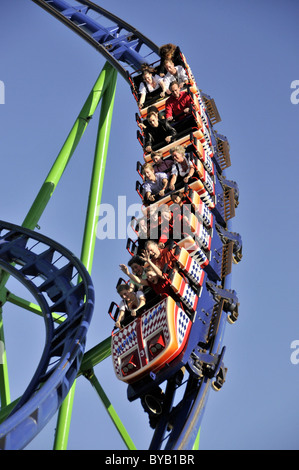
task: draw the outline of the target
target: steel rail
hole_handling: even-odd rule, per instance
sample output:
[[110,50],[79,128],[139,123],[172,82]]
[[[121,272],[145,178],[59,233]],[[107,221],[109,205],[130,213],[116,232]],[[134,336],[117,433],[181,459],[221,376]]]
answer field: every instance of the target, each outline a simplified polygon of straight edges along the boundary
[[[132,60],[128,60],[133,58],[133,69],[137,70],[143,62],[146,62],[146,58],[141,56],[138,52],[142,45],[146,45],[151,51],[157,55],[159,54],[159,47],[153,42],[147,38],[134,27],[90,1],[86,0],[79,2],[74,6],[63,0],[31,0],[41,7],[71,29],[101,53],[108,62],[130,83],[127,70],[121,65],[121,61],[126,63],[127,65],[132,66]],[[89,10],[94,11],[112,21],[117,25],[116,33],[110,32],[112,42],[114,42],[114,46],[107,44],[107,38],[104,34],[101,39],[106,41],[102,44],[96,34],[106,29],[87,15]],[[122,59],[118,59],[114,54],[119,53],[119,49],[115,46],[115,42],[123,47],[129,46],[122,56]],[[72,16],[79,17],[83,19],[83,23],[78,25],[72,18]],[[133,38],[137,38],[138,43],[134,45],[134,49],[130,48],[130,44]],[[119,33],[121,29],[125,29],[128,33],[123,37],[119,38]],[[83,6],[87,7],[84,12],[79,9]]]
[[[125,68],[120,64],[123,62],[137,71],[141,65],[147,58],[138,53],[143,44],[148,47],[155,54],[159,55],[159,47],[143,35],[138,30],[111,13],[88,0],[76,1],[76,5],[71,5],[63,0],[31,0],[35,3],[51,14],[85,40],[104,56],[104,57],[130,84],[129,74]],[[190,401],[190,413],[184,424],[180,427],[180,431],[174,433],[169,445],[171,449],[191,448],[198,435],[198,428],[202,415],[205,403],[208,395],[207,391],[210,380],[206,380],[198,390],[194,389],[192,397],[192,404]],[[94,20],[87,15],[89,11],[95,12],[115,23],[117,27],[113,33],[112,28],[105,31],[112,34],[102,34],[104,28]],[[214,337],[215,347],[220,344],[219,338]],[[127,32],[123,36],[119,36],[119,32],[123,29]],[[211,133],[215,140],[212,123],[210,122]],[[78,18],[80,18],[84,21],[78,25]],[[227,285],[224,278],[223,280],[223,287]],[[215,157],[217,160],[217,153]]]
[[[87,332],[92,316],[94,305],[94,290],[90,276],[83,264],[75,255],[61,245],[47,237],[27,229],[0,220],[0,268],[14,277],[28,289],[38,303],[45,320],[46,332],[45,344],[43,353],[33,378],[20,399],[9,412],[9,416],[0,425],[0,449],[9,450],[21,449],[26,446],[47,423],[57,410],[67,394],[78,373],[84,352]],[[66,320],[56,328],[52,315],[54,311],[59,312]]]

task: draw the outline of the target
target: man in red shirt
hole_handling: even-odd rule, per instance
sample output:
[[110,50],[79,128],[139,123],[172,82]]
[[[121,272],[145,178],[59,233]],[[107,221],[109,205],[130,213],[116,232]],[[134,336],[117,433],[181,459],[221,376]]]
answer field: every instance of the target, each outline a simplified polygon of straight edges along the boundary
[[146,244],[146,252],[145,257],[151,260],[151,262],[161,270],[163,270],[165,264],[168,264],[168,267],[171,268],[174,261],[174,258],[171,252],[168,248],[159,248],[159,247],[157,243],[151,240],[149,240]]
[[[165,117],[168,122],[170,122],[172,126],[174,126],[178,133],[185,129],[190,127],[189,120],[193,117],[192,112],[192,106],[193,102],[191,96],[185,91],[181,91],[179,85],[175,80],[170,84],[169,88],[171,92],[171,96],[167,99],[165,109]],[[184,121],[187,118],[188,123]]]

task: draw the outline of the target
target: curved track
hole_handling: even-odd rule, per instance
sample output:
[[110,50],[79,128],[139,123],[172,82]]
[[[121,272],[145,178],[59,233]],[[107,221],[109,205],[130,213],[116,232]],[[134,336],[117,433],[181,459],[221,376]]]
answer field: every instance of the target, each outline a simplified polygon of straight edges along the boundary
[[[26,287],[34,297],[40,307],[44,319],[46,334],[44,350],[37,369],[29,385],[8,417],[0,426],[0,449],[20,449],[27,445],[46,424],[57,410],[67,394],[78,373],[84,351],[87,331],[90,324],[94,306],[94,289],[90,276],[81,262],[68,250],[52,240],[37,233],[5,222],[0,221],[0,269],[14,277]],[[52,317],[55,312],[59,313],[60,324],[56,325]]]
[[[140,69],[140,65],[145,62],[158,60],[159,47],[130,25],[111,13],[92,2],[88,0],[77,2],[75,6],[63,0],[32,0],[75,32],[95,48],[126,80],[130,82],[129,75],[130,71]],[[100,14],[103,20],[108,20],[108,25],[101,24],[98,18]]]
[[[0,448],[23,448],[43,426],[56,410],[66,395],[78,371],[83,352],[83,345],[92,310],[93,300],[93,290],[91,280],[81,264],[69,252],[52,241],[27,230],[3,223],[0,230],[6,232],[0,240],[0,268],[14,276],[30,290],[37,300],[44,315],[47,335],[44,352],[37,371],[29,386],[10,416],[0,427]],[[163,416],[155,430],[150,449],[160,449],[164,444],[166,449],[192,449],[197,437],[212,381],[216,389],[220,389],[225,379],[226,370],[223,363],[225,348],[222,344],[226,320],[234,322],[238,315],[238,301],[235,291],[228,289],[232,261],[238,262],[241,257],[242,245],[239,235],[228,231],[230,218],[234,217],[234,210],[238,203],[238,188],[236,183],[225,179],[223,172],[230,164],[227,138],[214,132],[213,125],[221,120],[213,99],[197,90],[206,141],[204,148],[207,159],[203,164],[209,173],[211,160],[214,166],[215,205],[210,208],[218,225],[213,227],[213,243],[211,251],[211,261],[197,311],[196,320],[184,356],[171,377],[161,375],[158,381],[167,380],[166,395],[163,411]],[[120,73],[129,84],[134,95],[134,82],[131,76],[146,62],[152,64],[160,60],[159,47],[127,23],[88,0],[69,3],[63,0],[32,0],[79,35],[103,55],[108,62]],[[173,398],[180,381],[178,375],[182,366],[188,366],[189,376],[183,398],[177,406],[173,408]],[[152,379],[128,390],[129,401],[141,397]],[[64,268],[56,269],[53,256],[57,252],[69,260]],[[60,311],[65,318],[62,325],[55,329],[52,312]],[[26,246],[33,238],[38,245],[42,243],[47,246],[39,254]],[[72,279],[74,267],[82,280],[73,286]],[[33,281],[38,278],[43,278],[42,284],[38,285]],[[56,356],[55,365],[51,367],[51,360]],[[171,421],[171,432],[166,433]]]

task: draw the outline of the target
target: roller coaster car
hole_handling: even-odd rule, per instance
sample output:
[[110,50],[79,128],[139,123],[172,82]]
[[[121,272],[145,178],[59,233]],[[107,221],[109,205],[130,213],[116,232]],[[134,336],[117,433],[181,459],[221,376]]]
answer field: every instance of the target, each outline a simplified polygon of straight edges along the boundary
[[181,307],[172,297],[168,296],[167,298],[161,301],[156,305],[137,318],[125,328],[113,334],[111,349],[114,368],[117,378],[127,383],[132,383],[139,380],[144,376],[152,372],[157,372],[167,365],[170,365],[175,362],[183,351],[187,343],[192,323],[191,319]]
[[[212,153],[212,145],[207,127],[202,120],[195,102],[193,102],[190,114],[185,117],[180,121],[171,123],[172,127],[178,131],[173,139],[173,142],[165,146],[163,141],[157,142],[151,147],[154,151],[158,150],[166,154],[168,150],[175,145],[183,145],[185,146],[189,144],[188,140],[186,138],[191,140],[190,134],[200,140],[206,151]],[[142,147],[144,147],[144,126],[147,127],[148,125],[145,120],[143,123],[138,117],[137,119],[137,123],[140,129],[137,132],[137,139]],[[144,156],[145,161],[150,161],[150,156],[145,153]]]
[[[147,93],[147,96],[143,107],[140,111],[142,117],[146,116],[149,106],[154,105],[160,110],[165,108],[165,102],[167,98],[160,98],[161,89],[160,88],[151,93]],[[197,93],[197,88],[194,79],[193,75],[187,62],[183,54],[180,51],[174,61],[175,65],[181,65],[185,70],[188,77],[188,87],[193,93]],[[142,81],[142,74],[141,70],[138,70],[129,75],[129,79],[133,96],[138,104],[140,97],[139,88]],[[158,69],[162,64],[158,61],[148,65],[154,69]]]
[[[209,323],[201,320],[201,312],[196,311],[198,302],[204,288],[205,304],[211,303],[211,311],[214,304],[213,295],[217,302],[223,295],[227,296],[226,303],[230,307],[226,309],[231,314],[236,312],[233,295],[229,297],[227,293],[212,283],[208,294],[204,281],[205,276],[209,276],[199,264],[197,259],[192,258],[181,242],[174,245],[173,254],[176,264],[176,268],[164,269],[165,275],[169,280],[173,294],[152,307],[147,309],[143,314],[121,330],[112,335],[112,355],[115,372],[117,377],[128,384],[132,384],[151,374],[156,374],[162,371],[166,365],[170,369],[181,361],[181,355],[184,351],[192,325],[196,321],[195,333],[199,328],[206,329],[204,325]],[[196,361],[202,362],[200,354]],[[196,364],[194,370],[198,370]],[[222,307],[218,316],[221,314]]]
[[[154,302],[143,307],[146,311],[124,328],[112,335],[112,357],[116,374],[119,379],[128,383],[137,381],[145,375],[156,372],[176,359],[184,349],[196,311],[198,301],[204,281],[205,274],[197,262],[191,258],[189,254],[184,248],[174,245],[171,250],[175,267],[170,268],[166,264],[163,270],[165,279],[167,279],[172,292],[167,298],[157,302],[155,297]],[[118,312],[117,305],[112,301],[109,311],[110,316],[116,321]]]
[[[206,142],[203,134],[200,129],[196,129],[180,137],[173,142],[159,149],[163,156],[163,158],[170,156],[170,150],[174,147],[180,145],[184,146],[186,149],[186,153],[194,151],[203,162],[204,164],[208,160],[208,156],[213,158],[213,153],[211,148]],[[151,154],[144,153],[144,162],[152,162]],[[211,163],[208,164],[212,167]],[[137,135],[141,135],[140,133]]]
[[[238,187],[236,183],[231,181],[225,180],[224,178],[218,179],[214,173],[214,166],[211,158],[204,153],[205,158],[200,158],[198,153],[194,151],[194,144],[198,145],[199,142],[192,138],[192,144],[187,148],[188,154],[191,158],[196,169],[196,172],[192,180],[187,187],[189,191],[193,190],[194,198],[199,200],[207,207],[206,214],[208,209],[212,212],[209,217],[214,215],[220,225],[226,226],[227,221],[235,216],[235,209],[238,204]],[[172,192],[168,192],[163,198],[157,197],[155,203],[160,204],[169,204],[171,199]],[[136,191],[143,200],[143,190],[142,183],[136,181]],[[181,183],[177,183],[174,193],[185,186]],[[141,172],[141,163],[137,164],[137,170],[143,179]],[[147,201],[143,201],[145,207],[153,204]],[[216,205],[217,200],[218,204]]]

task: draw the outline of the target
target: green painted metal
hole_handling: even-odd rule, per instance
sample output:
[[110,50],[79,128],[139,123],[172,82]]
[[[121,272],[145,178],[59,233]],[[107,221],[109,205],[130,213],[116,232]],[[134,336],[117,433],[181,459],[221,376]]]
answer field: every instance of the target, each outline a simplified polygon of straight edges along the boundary
[[114,72],[114,70],[110,64],[106,63],[78,116],[61,150],[30,209],[22,224],[25,227],[34,230],[58,183],[78,144],[85,131],[88,124],[98,105],[98,104],[104,93]]
[[[88,374],[91,369],[107,358],[111,356],[111,337],[109,336],[99,344],[95,346],[85,353],[82,361],[80,370],[77,377]],[[7,300],[16,305],[19,306],[39,315],[42,315],[39,306],[18,297],[10,293]],[[0,414],[0,423],[6,419],[19,400],[18,398],[6,406],[1,407]],[[52,314],[53,316],[57,315],[56,321],[61,322],[65,320],[57,314]]]
[[[40,306],[34,303],[15,295],[15,294],[14,294],[10,292],[8,294],[7,301],[26,310],[30,311],[40,316],[43,316]],[[61,314],[53,313],[52,314],[53,320],[57,323],[61,323],[65,321],[65,317],[62,317]]]
[[110,66],[112,70],[112,75],[107,77],[109,85],[103,96],[101,104],[101,111],[100,115],[93,167],[90,188],[88,204],[81,255],[81,260],[91,274],[96,236],[96,229],[98,218],[98,208],[100,204],[103,189],[105,169],[109,142],[112,118],[115,96],[117,76],[117,72]]
[[[40,189],[30,209],[23,222],[22,226],[34,230],[48,203],[51,198],[56,187],[79,142],[85,131],[87,126],[97,107],[99,102],[108,86],[111,79],[116,72],[110,64],[106,63],[102,70],[91,91],[76,120],[52,167]],[[8,279],[8,274],[0,271],[0,294]]]
[[[87,126],[90,119],[94,113],[98,104],[102,100],[91,182],[81,253],[81,260],[91,273],[93,260],[96,236],[96,228],[98,216],[98,210],[101,200],[109,139],[116,88],[117,72],[110,64],[106,63],[80,113],[48,175],[22,224],[26,228],[35,229],[57,185]],[[88,378],[100,397],[107,411],[128,449],[132,450],[136,448],[94,373],[92,368],[111,355],[111,338],[108,337],[84,355],[79,375],[83,375]],[[68,440],[76,383],[75,382],[59,410],[54,443],[54,450],[60,450],[66,449]],[[1,410],[0,420],[4,420],[11,410],[8,375],[5,349],[0,367],[0,384]],[[38,305],[21,298],[8,291],[5,287],[8,277],[5,273],[1,273],[0,286],[0,293],[7,301],[41,316],[41,311]],[[2,318],[2,310],[0,310],[0,339],[5,345]],[[61,322],[59,314],[53,314],[54,321]]]
[[8,371],[8,367],[6,353],[4,333],[3,318],[2,313],[2,309],[0,306],[0,390],[1,408],[6,406],[11,402],[10,395],[9,378]]
[[193,445],[192,451],[193,450],[199,450],[199,449],[200,433],[201,429],[200,427],[197,435],[197,436]]
[[54,445],[54,450],[66,450],[68,441],[72,410],[73,406],[74,397],[76,384],[75,380],[67,396],[60,407],[57,422],[57,426],[55,434]]
[[[109,140],[115,96],[117,73],[110,64],[106,64],[105,69],[111,72],[105,74],[106,85],[103,92],[98,130],[93,167],[90,188],[83,240],[81,254],[81,260],[91,274],[96,236],[96,227],[98,215],[98,209],[101,199]],[[70,426],[72,408],[76,384],[75,381],[68,395],[61,406],[58,416],[54,447],[55,450],[63,450],[67,448],[67,444]]]
[[17,404],[20,398],[17,398],[17,399],[8,404],[8,405],[1,407],[0,414],[0,423],[2,423],[9,415],[13,409]]
[[136,447],[133,442],[123,424],[120,419],[111,403],[95,375],[93,370],[90,370],[86,376],[97,392],[103,403],[108,413],[120,435],[123,441],[129,450],[136,450]]
[[109,337],[85,353],[81,364],[80,371],[79,375],[83,374],[94,367],[105,359],[111,355],[111,337]]

